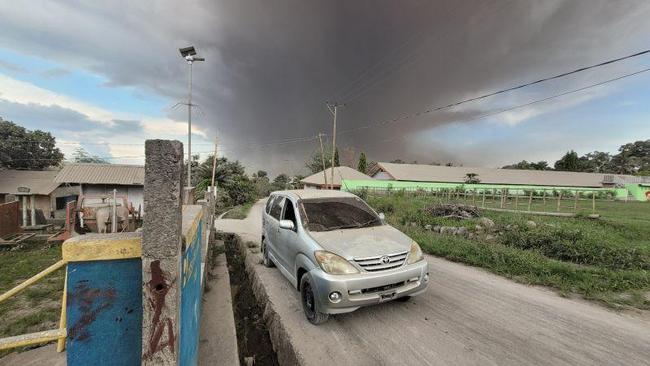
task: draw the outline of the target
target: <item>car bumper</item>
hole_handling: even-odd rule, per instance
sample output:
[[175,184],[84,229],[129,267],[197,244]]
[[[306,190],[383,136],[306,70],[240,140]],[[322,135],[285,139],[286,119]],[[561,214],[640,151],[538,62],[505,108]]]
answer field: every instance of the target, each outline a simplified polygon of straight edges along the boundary
[[[362,307],[396,299],[400,297],[417,295],[425,291],[428,283],[428,264],[426,260],[422,260],[416,263],[391,270],[378,272],[367,272],[351,275],[330,275],[318,268],[309,272],[313,281],[312,285],[320,312],[334,314],[350,312]],[[333,292],[340,292],[340,301],[335,302],[331,301],[328,296]]]

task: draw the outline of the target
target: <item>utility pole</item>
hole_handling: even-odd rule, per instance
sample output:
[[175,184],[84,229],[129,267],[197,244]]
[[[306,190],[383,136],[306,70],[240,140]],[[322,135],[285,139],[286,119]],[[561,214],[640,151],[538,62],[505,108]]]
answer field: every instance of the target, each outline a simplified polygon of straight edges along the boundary
[[333,125],[332,144],[332,148],[331,165],[332,169],[331,174],[330,189],[334,190],[334,169],[336,149],[336,136],[337,114],[337,110],[340,105],[337,103],[332,103],[326,102],[328,109],[333,116]]
[[212,193],[214,198],[216,199],[216,192],[215,179],[217,160],[217,139],[215,136],[214,149],[213,162],[212,173],[211,186],[213,191]]
[[193,108],[192,99],[192,66],[194,61],[205,61],[205,58],[199,57],[196,56],[196,49],[192,46],[179,49],[181,54],[189,65],[188,97],[187,105],[188,107],[188,151],[187,182],[187,187],[190,188],[191,186],[191,166],[192,162],[191,145],[191,126],[192,106]]
[[324,152],[322,140],[322,133],[319,133],[318,136],[320,144],[321,157],[323,170],[324,180],[324,185],[326,189],[328,184],[327,182],[326,165],[325,166]]

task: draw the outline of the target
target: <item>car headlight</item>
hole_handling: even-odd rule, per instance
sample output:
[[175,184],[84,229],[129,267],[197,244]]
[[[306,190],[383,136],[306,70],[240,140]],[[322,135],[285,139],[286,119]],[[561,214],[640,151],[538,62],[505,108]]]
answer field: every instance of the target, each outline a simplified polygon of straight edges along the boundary
[[359,272],[352,264],[340,256],[330,252],[326,251],[315,251],[314,254],[316,259],[320,266],[326,273],[335,275],[342,274],[354,274]]
[[413,241],[410,248],[407,258],[407,264],[410,264],[415,263],[423,259],[423,255],[421,250],[418,244],[414,241]]

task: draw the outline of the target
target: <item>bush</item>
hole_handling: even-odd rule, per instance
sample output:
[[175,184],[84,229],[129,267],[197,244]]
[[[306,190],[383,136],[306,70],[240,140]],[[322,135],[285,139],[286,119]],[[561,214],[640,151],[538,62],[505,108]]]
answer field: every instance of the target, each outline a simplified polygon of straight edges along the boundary
[[614,269],[650,269],[650,258],[636,247],[623,247],[598,241],[588,237],[580,230],[572,230],[560,228],[543,227],[535,229],[520,228],[513,230],[505,231],[501,239],[502,244],[509,246],[527,250],[534,250],[548,257],[579,264],[603,266]]

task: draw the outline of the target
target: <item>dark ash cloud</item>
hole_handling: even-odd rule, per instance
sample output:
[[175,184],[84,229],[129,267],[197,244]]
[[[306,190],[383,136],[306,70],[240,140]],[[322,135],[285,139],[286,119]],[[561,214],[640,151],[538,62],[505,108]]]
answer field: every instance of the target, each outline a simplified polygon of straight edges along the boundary
[[[0,6],[3,23],[0,46],[55,60],[69,68],[80,67],[108,77],[109,85],[144,87],[177,102],[185,97],[186,68],[176,49],[193,43],[208,61],[195,67],[195,96],[204,113],[195,122],[202,130],[218,135],[228,155],[256,168],[299,170],[306,155],[317,147],[315,141],[288,145],[258,146],[266,142],[330,131],[331,118],[323,102],[336,99],[347,104],[340,113],[340,131],[441,105],[492,90],[647,48],[647,37],[650,32],[650,2],[639,1],[576,0],[513,1],[322,1],[204,0],[189,4],[171,1],[92,3],[87,2],[14,4]],[[493,108],[479,103],[460,110],[428,114],[402,122],[339,135],[340,146],[366,152],[372,160],[390,160],[394,158],[427,162],[455,160],[453,154],[431,146],[412,151],[410,142],[412,137],[441,125],[465,122]],[[182,121],[185,114],[171,111],[169,116]],[[575,78],[565,80],[563,89],[582,79]],[[484,151],[486,161],[490,160],[490,151]]]

